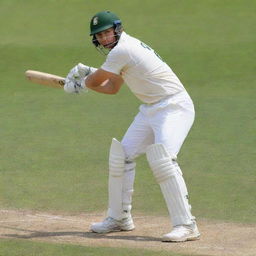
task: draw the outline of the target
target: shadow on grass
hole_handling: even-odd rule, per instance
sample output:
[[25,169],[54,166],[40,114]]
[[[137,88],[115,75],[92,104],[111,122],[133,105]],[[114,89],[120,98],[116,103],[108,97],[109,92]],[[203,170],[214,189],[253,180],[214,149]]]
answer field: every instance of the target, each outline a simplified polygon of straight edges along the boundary
[[[14,230],[22,232],[27,232],[30,234],[6,234],[0,235],[2,237],[8,238],[27,239],[39,238],[56,237],[71,236],[84,238],[99,239],[108,239],[113,240],[117,239],[121,240],[140,241],[161,241],[161,239],[159,238],[148,236],[125,235],[119,235],[116,233],[100,234],[92,232],[67,231],[55,232],[39,231],[24,229],[6,226],[0,226],[3,228]],[[126,232],[124,233],[128,233],[132,234],[130,232]],[[122,234],[124,234],[123,231]]]

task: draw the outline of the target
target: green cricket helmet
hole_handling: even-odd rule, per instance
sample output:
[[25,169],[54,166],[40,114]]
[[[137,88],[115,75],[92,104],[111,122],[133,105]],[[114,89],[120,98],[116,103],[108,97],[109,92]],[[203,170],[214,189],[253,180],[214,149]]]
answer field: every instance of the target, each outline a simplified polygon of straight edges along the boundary
[[115,29],[115,30],[117,41],[118,42],[122,29],[121,21],[117,15],[109,11],[103,11],[94,15],[91,20],[90,25],[90,35],[93,36],[93,40],[92,38],[93,43],[96,47],[100,45],[96,39],[95,34],[96,34],[112,27]]

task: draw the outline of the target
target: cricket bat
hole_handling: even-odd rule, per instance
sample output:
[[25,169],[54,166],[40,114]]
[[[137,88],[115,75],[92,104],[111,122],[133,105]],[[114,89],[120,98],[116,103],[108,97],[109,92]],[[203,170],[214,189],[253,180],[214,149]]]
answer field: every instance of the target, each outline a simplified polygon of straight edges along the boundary
[[48,86],[54,88],[63,88],[65,84],[65,78],[56,75],[38,71],[32,70],[27,70],[25,73],[26,78],[32,82],[34,83],[43,85]]

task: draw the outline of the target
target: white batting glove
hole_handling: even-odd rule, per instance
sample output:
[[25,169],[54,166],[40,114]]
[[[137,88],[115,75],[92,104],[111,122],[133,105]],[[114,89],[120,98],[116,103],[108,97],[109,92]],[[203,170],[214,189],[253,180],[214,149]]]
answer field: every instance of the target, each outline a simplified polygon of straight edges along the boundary
[[69,72],[65,80],[65,83],[64,90],[69,93],[79,93],[85,89],[84,78],[90,74],[90,67],[87,66],[81,63],[79,63],[79,64],[72,68]]
[[78,64],[70,70],[65,80],[65,83],[64,90],[69,93],[79,93],[83,91],[88,91],[84,82],[85,78],[89,75],[97,70],[96,68],[90,67],[85,65],[81,63]]
[[70,93],[77,93],[86,92],[88,91],[86,87],[84,82],[84,78],[80,79],[82,80],[76,80],[67,78],[66,77],[65,82],[64,88],[65,92]]
[[78,64],[70,70],[67,76],[67,78],[72,79],[78,80],[78,81],[87,76],[91,73],[91,69],[90,67],[85,65],[81,63]]

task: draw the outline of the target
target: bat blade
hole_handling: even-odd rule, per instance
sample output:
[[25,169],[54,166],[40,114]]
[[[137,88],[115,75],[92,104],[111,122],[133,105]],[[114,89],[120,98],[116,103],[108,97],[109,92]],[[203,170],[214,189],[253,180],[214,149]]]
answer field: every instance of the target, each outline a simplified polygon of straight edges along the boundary
[[26,78],[32,82],[34,83],[43,85],[48,86],[54,88],[63,88],[65,84],[65,78],[56,75],[38,71],[32,70],[27,70],[25,73]]

